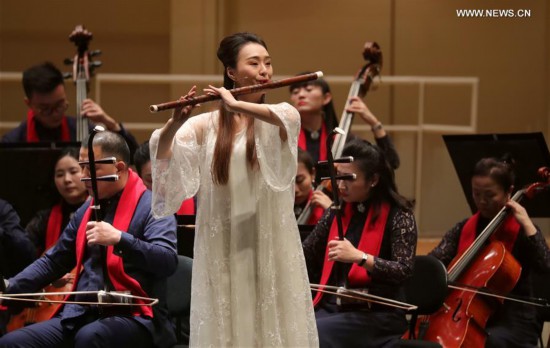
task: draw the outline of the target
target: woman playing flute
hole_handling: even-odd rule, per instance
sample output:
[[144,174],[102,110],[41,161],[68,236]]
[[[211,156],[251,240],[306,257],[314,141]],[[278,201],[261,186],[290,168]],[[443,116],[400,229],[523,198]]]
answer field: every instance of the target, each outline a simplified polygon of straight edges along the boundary
[[[151,151],[153,163],[153,210],[159,216],[173,214],[184,200],[198,193],[197,233],[195,241],[192,289],[190,346],[223,346],[262,347],[266,346],[305,347],[319,346],[305,263],[293,211],[293,180],[296,174],[297,139],[300,127],[300,118],[296,109],[286,103],[272,105],[263,103],[265,97],[263,92],[234,97],[227,89],[269,82],[273,73],[270,56],[262,39],[252,33],[238,33],[222,39],[217,54],[224,67],[224,88],[211,87],[204,90],[210,95],[220,96],[222,100],[219,110],[190,117],[193,106],[178,107],[162,129],[156,130],[151,137]],[[196,90],[194,86],[182,100],[193,97]]]

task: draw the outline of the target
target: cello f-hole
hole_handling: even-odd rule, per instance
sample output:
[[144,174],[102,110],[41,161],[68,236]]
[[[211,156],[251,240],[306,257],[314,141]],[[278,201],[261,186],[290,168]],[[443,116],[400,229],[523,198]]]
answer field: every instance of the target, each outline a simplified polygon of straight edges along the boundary
[[457,316],[457,315],[461,308],[463,303],[462,300],[462,298],[458,299],[458,305],[454,312],[452,316],[452,320],[455,322],[459,322],[461,319],[461,318]]

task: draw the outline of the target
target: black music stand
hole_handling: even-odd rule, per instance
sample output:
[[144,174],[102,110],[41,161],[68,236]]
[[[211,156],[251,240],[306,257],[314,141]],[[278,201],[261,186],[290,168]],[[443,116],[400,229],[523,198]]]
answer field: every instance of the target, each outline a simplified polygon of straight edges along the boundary
[[177,223],[177,247],[178,255],[181,255],[193,258],[194,253],[193,252],[195,236],[195,231],[196,215],[175,215]]
[[[542,179],[537,176],[537,168],[550,166],[550,153],[542,133],[492,134],[466,135],[443,135],[443,137],[472,213],[477,211],[472,197],[471,182],[471,176],[474,166],[483,157],[495,157],[500,158],[506,154],[510,154],[515,162],[515,171],[516,175],[515,190],[523,188],[527,185]],[[531,217],[550,217],[550,192],[546,191],[531,199],[527,199],[521,202]]]
[[9,202],[17,212],[21,220],[21,226],[25,226],[38,210],[49,208],[59,200],[59,195],[55,187],[53,179],[55,163],[64,147],[80,147],[80,143],[72,142],[60,142],[56,143],[0,143],[0,162],[3,168],[0,172],[0,197]]

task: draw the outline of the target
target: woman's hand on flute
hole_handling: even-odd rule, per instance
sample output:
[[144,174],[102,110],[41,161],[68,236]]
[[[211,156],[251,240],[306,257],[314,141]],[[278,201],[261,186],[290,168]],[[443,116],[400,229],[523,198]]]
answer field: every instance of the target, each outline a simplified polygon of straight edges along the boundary
[[[171,117],[160,131],[159,140],[156,158],[159,159],[166,159],[171,158],[172,154],[171,148],[174,136],[178,130],[190,116],[192,110],[196,107],[201,105],[198,104],[194,105],[190,105],[183,107],[178,107],[174,109]],[[185,96],[180,97],[180,100],[185,100],[192,97],[196,94],[196,86],[193,86]]]
[[[196,107],[201,105],[197,104],[195,105],[190,105],[183,107],[179,107],[175,108],[172,114],[171,120],[175,123],[183,124],[189,117],[190,113]],[[194,85],[185,96],[181,96],[178,100],[183,101],[195,96],[196,92],[196,85]]]
[[205,88],[204,91],[207,95],[220,96],[222,100],[225,109],[230,112],[239,112],[238,110],[234,110],[238,102],[232,94],[226,88],[222,87],[218,88],[209,84],[209,88]]

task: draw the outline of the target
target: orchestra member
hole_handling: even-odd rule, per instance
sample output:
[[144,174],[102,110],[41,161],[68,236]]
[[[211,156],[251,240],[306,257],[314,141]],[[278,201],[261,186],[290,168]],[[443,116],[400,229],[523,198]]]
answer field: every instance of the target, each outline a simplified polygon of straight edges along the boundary
[[29,222],[25,228],[31,237],[37,249],[37,257],[43,254],[43,252],[53,246],[77,209],[85,202],[88,197],[88,192],[84,183],[80,180],[82,171],[78,161],[79,150],[75,148],[65,148],[54,165],[54,184],[61,198],[59,202],[50,208],[39,211]]
[[[382,149],[364,140],[353,139],[344,147],[343,156],[353,156],[354,162],[337,164],[338,175],[356,174],[355,179],[339,180],[337,189],[343,202],[343,216],[344,240],[338,240],[338,226],[333,211],[327,210],[313,231],[303,243],[303,247],[310,279],[321,279],[321,285],[341,286],[347,283],[349,288],[394,300],[404,301],[402,285],[412,275],[417,239],[417,229],[412,209],[412,204],[397,192],[393,171]],[[345,297],[318,292],[314,298],[315,312],[321,347],[386,347],[396,343],[407,328],[407,321],[403,310],[383,305],[366,302],[349,302]]]
[[[315,164],[320,160],[326,160],[326,137],[338,124],[332,96],[330,88],[326,80],[321,78],[315,80],[297,83],[290,86],[290,100],[292,104],[299,111],[301,120],[301,126],[298,144],[300,148],[309,152]],[[387,159],[393,169],[399,168],[400,161],[394,145],[391,139],[384,129],[382,124],[359,97],[352,97],[347,102],[346,111],[354,113],[360,117],[363,121],[371,127],[376,143],[386,154]],[[348,136],[348,141],[355,137]]]
[[[98,203],[102,209],[103,221],[93,221],[90,201],[77,210],[55,245],[40,258],[14,277],[9,279],[6,293],[30,293],[35,292],[67,273],[76,266],[80,271],[74,282],[77,294],[72,295],[53,318],[15,330],[0,338],[0,347],[58,347],[67,343],[76,347],[172,347],[176,342],[174,331],[170,323],[166,306],[166,280],[177,268],[176,240],[176,224],[173,216],[160,219],[153,218],[151,210],[151,192],[146,189],[141,180],[129,167],[130,153],[127,144],[119,134],[106,131],[96,135],[93,144],[95,158],[116,157],[116,164],[96,164],[97,176],[118,174],[119,180],[112,182],[98,181]],[[136,306],[123,306],[112,303],[107,306],[80,304],[76,302],[97,302],[99,297],[98,290],[103,290],[109,282],[114,289],[142,297],[159,299],[159,304],[152,307],[135,298]],[[84,165],[83,177],[90,177],[89,165]],[[86,186],[91,192],[91,182],[87,181]]]
[[[23,87],[25,95],[24,101],[28,108],[27,117],[14,129],[4,135],[1,141],[7,143],[46,142],[77,142],[76,135],[77,121],[75,117],[65,116],[69,105],[66,94],[63,75],[60,70],[51,63],[46,62],[31,67],[23,72]],[[101,123],[109,130],[118,133],[124,137],[133,154],[138,145],[133,135],[126,130],[122,125],[109,115],[96,103],[90,99],[85,99],[82,104],[81,115],[91,120],[90,129],[93,129],[95,123]]]
[[[503,207],[507,207],[510,213],[497,232],[492,236],[493,240],[502,241],[507,251],[511,253],[520,264],[522,269],[520,278],[511,294],[529,297],[532,293],[531,280],[533,272],[550,272],[550,251],[540,230],[532,221],[524,207],[510,198],[514,188],[515,176],[512,159],[506,156],[502,159],[490,157],[479,160],[475,166],[471,177],[472,191],[472,196],[478,211],[472,216],[459,222],[446,233],[437,247],[429,253],[440,260],[447,266],[458,255],[462,254],[474,241],[479,234],[499,212]],[[486,347],[536,347],[538,336],[542,328],[536,317],[536,307],[523,303],[505,300],[503,305],[491,316],[485,328],[487,332]]]
[[[315,168],[310,154],[304,150],[298,148],[298,164],[295,182],[295,193],[294,212],[297,219],[300,218],[301,214],[310,214],[305,224],[314,225],[319,221],[325,210],[331,206],[332,202],[331,198],[322,190],[315,190],[314,182],[315,176]],[[309,212],[306,208],[307,206],[310,211]]]
[[[2,277],[9,277],[13,276],[22,270],[27,266],[34,261],[36,252],[33,244],[27,233],[20,225],[20,219],[16,211],[7,201],[0,199],[0,293],[4,291],[6,285]],[[0,337],[6,332],[6,326],[10,318],[10,314],[7,309],[0,304]]]

